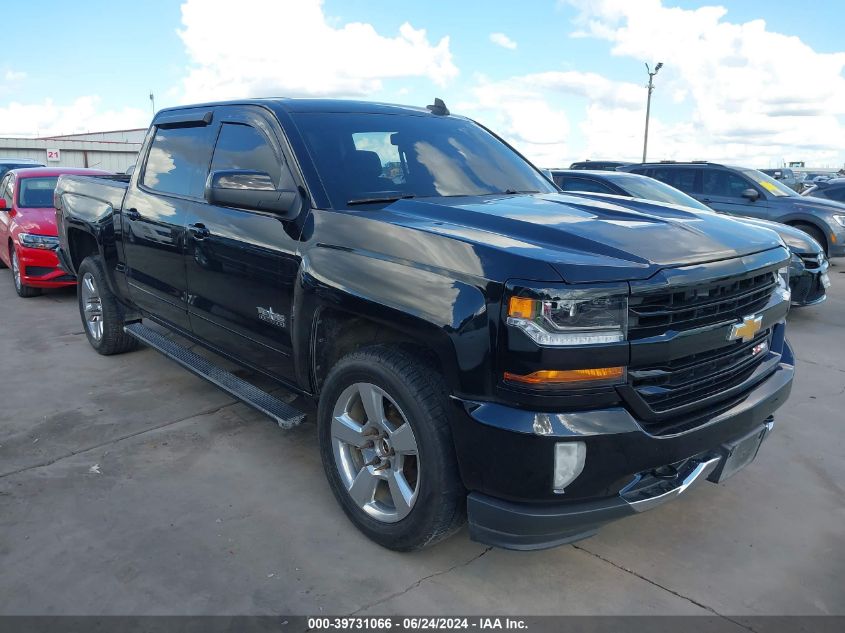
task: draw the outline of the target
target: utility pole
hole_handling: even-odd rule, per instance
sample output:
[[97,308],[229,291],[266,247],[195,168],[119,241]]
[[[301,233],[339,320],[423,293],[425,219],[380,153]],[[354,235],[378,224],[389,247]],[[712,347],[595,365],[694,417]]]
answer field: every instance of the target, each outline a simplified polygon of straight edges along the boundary
[[647,158],[648,134],[649,130],[650,105],[651,98],[654,87],[653,82],[654,77],[662,67],[663,63],[659,61],[652,72],[647,62],[646,66],[649,77],[647,101],[647,107],[645,125],[644,141],[642,162],[645,163]]
[[155,108],[155,104],[154,95],[152,91],[150,91],[149,97],[151,104],[152,113],[154,116],[156,112]]

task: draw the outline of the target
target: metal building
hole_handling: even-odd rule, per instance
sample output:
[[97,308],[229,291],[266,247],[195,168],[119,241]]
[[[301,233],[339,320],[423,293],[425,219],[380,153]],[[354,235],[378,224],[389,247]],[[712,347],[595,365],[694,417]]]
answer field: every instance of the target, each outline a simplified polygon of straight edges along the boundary
[[135,163],[146,132],[146,128],[35,138],[0,138],[0,158],[27,158],[41,162],[48,166],[81,167],[91,167],[121,173]]

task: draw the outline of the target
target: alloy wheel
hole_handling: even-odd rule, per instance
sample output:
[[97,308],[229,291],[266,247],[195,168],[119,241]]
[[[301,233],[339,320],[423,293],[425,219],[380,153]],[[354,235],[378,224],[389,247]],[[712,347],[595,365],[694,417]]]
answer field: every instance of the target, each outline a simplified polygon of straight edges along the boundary
[[331,434],[334,459],[343,484],[354,503],[372,518],[387,523],[397,523],[410,513],[418,496],[420,471],[417,443],[413,430],[407,418],[392,398],[378,386],[368,383],[355,383],[346,388],[335,403],[331,424]]
[[103,337],[103,315],[101,299],[97,288],[95,279],[91,273],[85,273],[80,284],[80,289],[86,326],[92,338],[98,341]]
[[21,277],[20,266],[18,256],[16,251],[12,248],[12,255],[11,259],[13,278],[16,289],[20,291],[22,287],[22,282]]

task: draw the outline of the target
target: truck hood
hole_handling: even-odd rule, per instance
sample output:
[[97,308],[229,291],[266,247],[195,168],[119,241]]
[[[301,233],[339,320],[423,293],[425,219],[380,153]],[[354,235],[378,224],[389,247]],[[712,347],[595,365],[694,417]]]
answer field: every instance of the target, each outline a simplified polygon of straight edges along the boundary
[[56,211],[54,208],[25,208],[16,210],[14,221],[20,231],[27,233],[52,236],[57,236]]
[[480,248],[495,248],[518,256],[539,259],[551,265],[565,281],[572,283],[645,279],[662,269],[742,256],[778,247],[781,243],[773,231],[744,224],[729,218],[670,207],[640,211],[615,203],[553,193],[529,195],[507,195],[401,200],[388,206],[378,214],[386,221],[476,244]]

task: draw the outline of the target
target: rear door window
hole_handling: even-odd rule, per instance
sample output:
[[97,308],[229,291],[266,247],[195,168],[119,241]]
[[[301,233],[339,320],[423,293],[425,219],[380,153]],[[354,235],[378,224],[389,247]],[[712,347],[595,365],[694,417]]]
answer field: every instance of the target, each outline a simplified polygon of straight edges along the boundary
[[696,192],[696,180],[697,172],[702,171],[695,168],[677,167],[655,167],[649,175],[652,177],[678,189],[688,194]]
[[212,142],[209,137],[210,131],[207,126],[157,129],[144,168],[142,185],[154,191],[197,198],[202,197],[211,154]]

